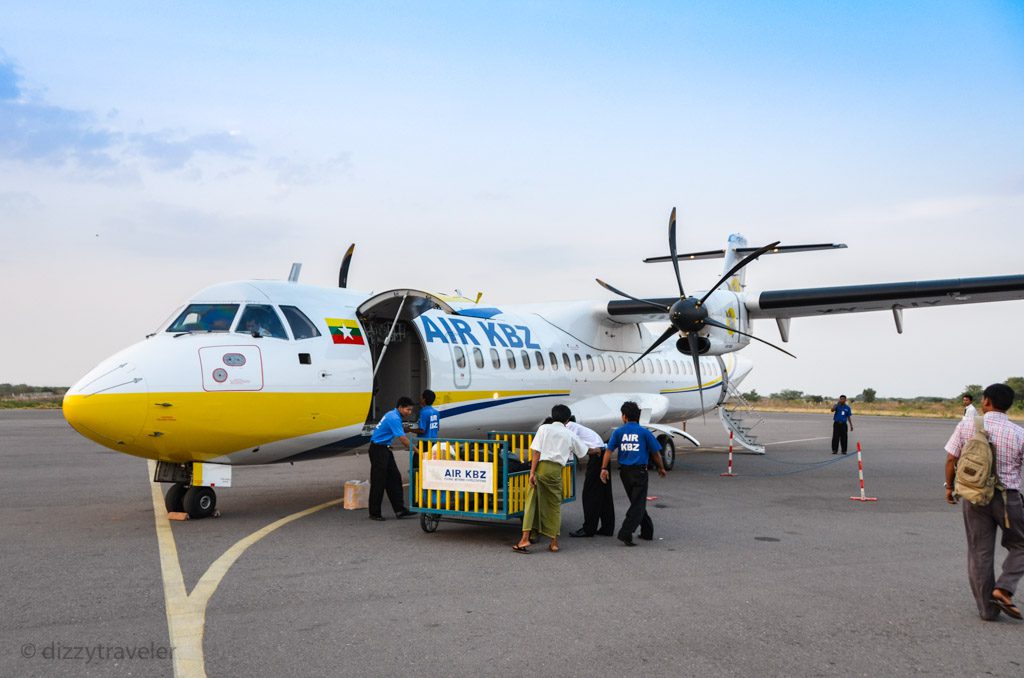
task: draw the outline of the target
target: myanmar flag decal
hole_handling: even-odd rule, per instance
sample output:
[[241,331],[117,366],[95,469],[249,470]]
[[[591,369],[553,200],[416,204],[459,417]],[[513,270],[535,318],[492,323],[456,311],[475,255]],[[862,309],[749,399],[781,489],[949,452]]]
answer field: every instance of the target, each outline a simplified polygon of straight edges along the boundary
[[329,328],[334,344],[361,345],[365,345],[365,342],[357,322],[353,319],[348,319],[326,318],[325,320]]

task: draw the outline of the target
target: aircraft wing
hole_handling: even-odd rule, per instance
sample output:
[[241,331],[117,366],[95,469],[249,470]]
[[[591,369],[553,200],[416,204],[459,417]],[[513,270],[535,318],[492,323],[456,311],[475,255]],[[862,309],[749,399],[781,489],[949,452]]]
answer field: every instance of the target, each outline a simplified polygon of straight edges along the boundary
[[764,318],[789,318],[899,309],[917,308],[1024,299],[1024,275],[999,276],[845,286],[766,291],[747,296],[745,305],[751,319]]

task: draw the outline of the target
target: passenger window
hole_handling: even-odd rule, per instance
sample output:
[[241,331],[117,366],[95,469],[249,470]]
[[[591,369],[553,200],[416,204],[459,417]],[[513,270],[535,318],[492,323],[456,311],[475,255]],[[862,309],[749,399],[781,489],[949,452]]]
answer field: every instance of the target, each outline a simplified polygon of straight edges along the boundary
[[643,362],[642,360],[638,362],[639,368],[641,374],[645,374],[646,372],[644,361]]
[[595,367],[593,358],[590,354],[586,355],[587,367],[588,371],[593,372],[595,371]]
[[583,372],[583,363],[581,358],[579,354],[574,354],[574,357],[577,370]]
[[656,359],[655,362],[656,362],[657,370],[658,374],[663,374],[664,372],[664,367],[663,363],[661,359]]
[[189,304],[168,328],[167,332],[176,333],[194,331],[219,332],[225,332],[229,331],[239,307],[239,304]]
[[646,366],[647,372],[653,375],[654,373],[654,367],[652,362],[650,358],[646,358],[644,362]]
[[474,361],[477,368],[484,368],[484,357],[482,351],[477,347],[473,347],[473,353]]
[[455,356],[456,364],[458,368],[465,368],[467,364],[465,353],[461,346],[453,345],[453,351]]
[[[631,372],[636,373],[638,368],[637,367],[638,363],[631,361],[630,362],[630,368]],[[641,370],[642,368],[642,362],[641,365]]]
[[511,349],[506,349],[506,361],[509,369],[516,369],[516,361],[514,353]]
[[558,369],[558,363],[556,355],[552,352],[549,352],[549,357],[551,369],[557,371]]
[[571,363],[568,354],[563,352],[562,355],[563,363],[565,371],[571,371]]
[[255,337],[267,337],[283,339],[288,338],[283,326],[272,306],[264,305],[249,304],[245,308],[235,331],[237,333],[248,334]]
[[495,349],[493,347],[490,351],[492,365],[494,369],[499,369],[501,365],[500,362],[499,352]]
[[618,359],[619,363],[619,371],[622,372],[626,370],[627,368],[627,364],[624,357],[619,355]]
[[606,364],[603,356],[597,356],[598,366],[601,372],[605,372],[606,370]]
[[521,350],[521,362],[522,368],[528,370],[531,368],[530,357],[526,350]]
[[535,359],[536,365],[538,370],[543,370],[545,367],[544,363],[543,354],[539,351],[535,351]]
[[294,339],[299,340],[317,337],[321,335],[316,327],[301,310],[293,306],[280,306],[281,310],[285,317],[291,329]]
[[679,373],[678,366],[678,362],[674,360],[669,362],[672,370],[673,375],[674,374],[678,374]]

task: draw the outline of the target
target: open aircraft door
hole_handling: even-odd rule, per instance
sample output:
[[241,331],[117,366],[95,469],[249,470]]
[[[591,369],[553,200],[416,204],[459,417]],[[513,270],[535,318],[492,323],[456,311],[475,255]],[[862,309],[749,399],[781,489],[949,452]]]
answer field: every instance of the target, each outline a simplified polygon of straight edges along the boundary
[[404,396],[417,400],[420,393],[431,384],[429,357],[413,324],[414,320],[426,311],[437,309],[454,315],[455,310],[439,297],[425,291],[403,288],[380,293],[363,302],[355,311],[366,333],[373,364],[373,396],[366,423],[375,423],[388,411],[393,408],[398,398]]

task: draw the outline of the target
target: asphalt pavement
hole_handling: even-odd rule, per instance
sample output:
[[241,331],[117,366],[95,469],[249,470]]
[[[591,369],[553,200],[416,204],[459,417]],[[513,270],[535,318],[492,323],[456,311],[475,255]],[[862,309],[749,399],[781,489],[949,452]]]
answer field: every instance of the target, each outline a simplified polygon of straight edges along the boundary
[[[769,413],[755,431],[769,444],[766,456],[735,455],[735,478],[724,478],[726,436],[714,415],[687,428],[706,445],[697,451],[680,439],[676,467],[665,480],[652,475],[649,506],[656,539],[628,549],[612,538],[569,539],[583,519],[579,502],[564,508],[562,552],[513,553],[518,526],[441,523],[436,533],[423,533],[416,518],[375,523],[365,513],[333,506],[289,522],[248,546],[220,576],[203,618],[202,663],[208,676],[524,675],[823,676],[938,674],[1024,676],[1024,622],[981,622],[968,589],[961,514],[943,501],[943,446],[955,421],[855,416],[851,444],[862,441],[868,504],[849,500],[859,494],[856,455],[830,455],[830,416]],[[147,461],[110,452],[75,434],[57,412],[0,411],[0,543],[2,547],[0,598],[0,676],[169,676],[175,667]],[[183,584],[188,593],[232,545],[279,519],[340,497],[344,480],[368,478],[368,458],[360,456],[234,470],[233,487],[218,492],[219,518],[171,524]],[[617,476],[613,474],[618,520],[627,507]]]

